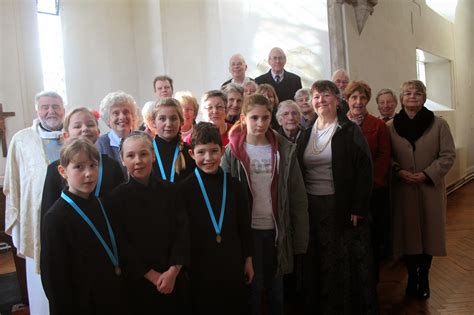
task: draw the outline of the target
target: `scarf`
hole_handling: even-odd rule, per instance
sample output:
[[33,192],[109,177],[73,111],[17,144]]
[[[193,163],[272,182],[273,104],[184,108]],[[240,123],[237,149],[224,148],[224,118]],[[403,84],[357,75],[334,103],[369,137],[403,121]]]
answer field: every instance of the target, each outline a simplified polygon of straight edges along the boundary
[[408,116],[403,108],[394,118],[393,122],[396,132],[402,137],[409,141],[413,148],[414,152],[416,149],[415,143],[431,125],[434,119],[434,115],[432,111],[428,110],[426,107],[422,107],[422,109],[415,115],[413,119]]

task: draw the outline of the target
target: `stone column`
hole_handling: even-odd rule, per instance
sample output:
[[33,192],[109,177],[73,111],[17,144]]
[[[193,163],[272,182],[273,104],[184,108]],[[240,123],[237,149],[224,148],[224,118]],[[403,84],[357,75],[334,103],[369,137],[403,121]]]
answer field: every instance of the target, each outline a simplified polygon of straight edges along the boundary
[[331,73],[338,69],[347,69],[346,54],[345,22],[343,8],[344,0],[327,0],[328,12],[329,43],[330,48],[331,60]]

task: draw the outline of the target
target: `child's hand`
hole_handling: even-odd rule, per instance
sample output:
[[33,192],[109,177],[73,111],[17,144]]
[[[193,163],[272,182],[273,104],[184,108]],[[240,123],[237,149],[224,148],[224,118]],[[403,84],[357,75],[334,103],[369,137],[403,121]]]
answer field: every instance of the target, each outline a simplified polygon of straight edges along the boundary
[[247,257],[244,266],[244,272],[246,279],[246,283],[249,284],[252,282],[254,276],[254,272],[252,260],[252,257]]
[[162,274],[158,272],[153,269],[150,269],[144,276],[145,278],[155,285],[157,285],[156,284],[158,280],[161,275]]
[[173,292],[175,281],[180,269],[180,266],[171,266],[166,272],[162,273],[157,282],[156,281],[156,286],[159,292],[163,294],[169,294]]

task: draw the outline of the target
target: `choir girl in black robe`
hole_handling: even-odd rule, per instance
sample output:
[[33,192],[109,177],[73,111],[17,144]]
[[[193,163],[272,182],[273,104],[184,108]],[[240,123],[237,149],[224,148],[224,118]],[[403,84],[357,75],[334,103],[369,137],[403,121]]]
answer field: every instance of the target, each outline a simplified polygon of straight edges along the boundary
[[[124,287],[122,272],[122,257],[117,254],[122,251],[116,230],[116,221],[107,209],[94,194],[98,173],[99,153],[94,145],[88,140],[80,137],[65,144],[61,151],[59,171],[62,177],[66,180],[68,185],[59,198],[45,215],[42,226],[41,250],[41,278],[44,290],[49,301],[50,314],[126,314]],[[90,220],[90,226],[85,220]]]
[[[84,107],[74,109],[66,115],[63,126],[63,135],[64,139],[72,139],[80,137],[88,138],[92,143],[96,142],[100,132],[97,119],[89,109]],[[61,192],[66,184],[65,180],[61,177],[58,171],[59,160],[51,163],[48,167],[45,179],[42,198],[41,211],[41,218],[60,196]],[[118,162],[112,159],[107,155],[101,155],[102,161],[102,174],[100,182],[100,187],[96,187],[97,196],[103,196],[124,181],[123,173]]]
[[173,183],[177,183],[188,176],[194,169],[195,165],[193,160],[189,155],[189,146],[183,142],[180,133],[181,126],[183,125],[184,121],[182,108],[178,101],[172,98],[163,98],[156,103],[147,118],[150,124],[154,126],[156,133],[153,143],[153,149],[157,160],[153,163],[153,173],[158,179]]
[[186,312],[186,304],[181,298],[183,293],[177,287],[176,281],[182,267],[188,263],[189,255],[189,228],[186,214],[177,196],[175,185],[157,179],[152,173],[152,166],[155,161],[151,140],[145,133],[135,131],[122,140],[120,151],[122,162],[127,169],[130,176],[128,182],[119,186],[111,193],[110,198],[113,206],[119,213],[123,235],[125,235],[128,243],[133,250],[135,258],[143,268],[141,274],[134,272],[125,274],[128,295],[130,299],[130,312],[134,314],[182,314]]

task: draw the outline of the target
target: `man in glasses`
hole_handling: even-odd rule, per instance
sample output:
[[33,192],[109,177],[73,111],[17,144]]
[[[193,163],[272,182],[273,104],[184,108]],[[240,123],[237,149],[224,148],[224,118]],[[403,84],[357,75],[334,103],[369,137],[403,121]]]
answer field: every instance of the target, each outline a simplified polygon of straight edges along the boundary
[[286,62],[286,56],[283,50],[277,46],[271,49],[268,57],[268,61],[271,68],[267,73],[260,76],[255,79],[256,84],[269,84],[273,86],[280,102],[287,100],[292,100],[297,90],[302,89],[301,79],[299,76],[284,69]]
[[332,81],[337,86],[340,92],[339,98],[340,97],[341,98],[341,102],[339,103],[339,107],[341,111],[345,114],[349,111],[349,107],[346,101],[343,96],[344,95],[344,91],[347,86],[349,82],[349,77],[345,70],[343,69],[339,69],[335,71],[334,71],[331,82]]

